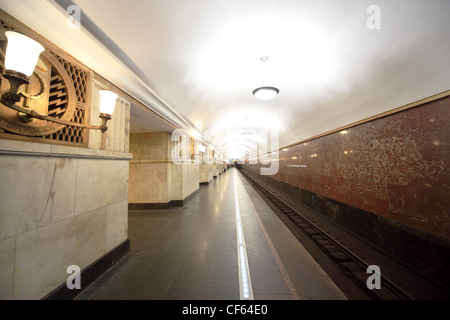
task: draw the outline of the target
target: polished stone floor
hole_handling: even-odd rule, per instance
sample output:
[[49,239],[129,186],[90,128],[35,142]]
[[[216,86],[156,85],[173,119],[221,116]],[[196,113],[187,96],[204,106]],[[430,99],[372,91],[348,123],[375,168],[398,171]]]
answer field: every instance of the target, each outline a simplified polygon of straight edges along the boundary
[[241,299],[238,262],[235,192],[237,194],[242,221],[252,290],[254,299],[268,300],[313,299],[347,299],[342,293],[278,218],[240,174],[236,169],[231,169],[218,177],[209,186],[200,186],[200,192],[183,207],[163,210],[142,210],[129,212],[128,230],[131,241],[131,252],[120,262],[104,274],[81,293],[76,299],[114,299],[127,300],[131,299],[168,300],[236,300]]

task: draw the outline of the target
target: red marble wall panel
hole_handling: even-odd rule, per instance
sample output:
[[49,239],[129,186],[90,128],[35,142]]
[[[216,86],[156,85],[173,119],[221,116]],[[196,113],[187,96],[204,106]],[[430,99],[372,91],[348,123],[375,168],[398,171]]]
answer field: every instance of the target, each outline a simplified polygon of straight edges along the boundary
[[[402,223],[414,228],[442,238],[450,239],[450,175],[449,171],[450,147],[450,96],[435,101],[349,128],[345,134],[335,133],[284,149],[280,150],[279,169],[278,173],[270,177],[286,183]],[[248,165],[244,168],[259,172],[260,164]]]

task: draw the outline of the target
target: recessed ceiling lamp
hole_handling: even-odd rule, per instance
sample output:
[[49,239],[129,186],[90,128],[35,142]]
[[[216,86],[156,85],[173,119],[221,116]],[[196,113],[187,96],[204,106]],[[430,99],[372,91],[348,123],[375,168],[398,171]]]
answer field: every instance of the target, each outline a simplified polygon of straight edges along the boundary
[[261,100],[268,100],[272,99],[278,95],[279,91],[280,90],[274,87],[267,86],[265,87],[260,87],[256,89],[252,92],[255,97]]
[[[279,92],[279,89],[271,86],[264,86],[257,88],[252,92],[255,97],[261,100],[269,100],[277,96]],[[263,56],[259,59],[264,63],[268,61],[268,57],[267,56]]]

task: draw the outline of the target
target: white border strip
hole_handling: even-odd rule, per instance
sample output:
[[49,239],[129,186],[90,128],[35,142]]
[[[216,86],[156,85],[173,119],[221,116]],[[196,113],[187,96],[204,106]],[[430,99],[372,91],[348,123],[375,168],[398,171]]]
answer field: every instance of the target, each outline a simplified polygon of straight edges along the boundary
[[254,213],[263,233],[267,243],[269,247],[279,269],[283,279],[288,289],[293,300],[301,300],[301,299],[296,289],[289,276],[288,272],[287,272],[281,259],[277,252],[273,243],[271,240],[269,235],[253,203],[250,198],[250,196],[247,192],[247,197],[250,203]]
[[253,294],[247,256],[244,233],[240,212],[240,208],[239,203],[237,189],[236,172],[234,169],[233,173],[234,183],[235,205],[236,224],[237,238],[237,252],[238,256],[239,276],[240,298],[242,300],[253,300]]

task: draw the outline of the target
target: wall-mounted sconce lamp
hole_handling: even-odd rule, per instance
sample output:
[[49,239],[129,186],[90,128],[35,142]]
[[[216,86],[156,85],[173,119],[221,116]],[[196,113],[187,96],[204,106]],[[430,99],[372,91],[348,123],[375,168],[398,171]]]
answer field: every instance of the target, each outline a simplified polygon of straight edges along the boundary
[[[10,83],[10,89],[1,96],[1,103],[6,106],[18,112],[17,115],[20,121],[24,123],[31,122],[34,118],[71,126],[89,129],[101,130],[104,133],[107,129],[107,121],[111,120],[111,115],[114,109],[116,100],[118,96],[113,92],[105,90],[100,90],[100,117],[103,123],[99,126],[95,126],[76,123],[53,117],[45,114],[41,114],[32,109],[18,105],[22,98],[38,98],[29,96],[20,90],[20,86],[30,83],[30,77],[33,73],[40,54],[44,51],[44,47],[34,40],[22,34],[8,30],[5,34],[8,40],[5,59],[5,71],[3,75]],[[44,85],[42,79],[40,79],[41,85]]]
[[101,90],[99,91],[100,97],[100,117],[102,120],[102,126],[101,124],[100,129],[104,133],[107,129],[107,121],[111,119],[111,114],[113,113],[116,101],[118,97],[118,95],[113,92],[106,90]]
[[44,47],[37,42],[21,34],[10,31],[4,32],[8,40],[8,45],[5,60],[5,68],[6,70],[3,77],[9,80],[10,84],[9,92],[3,94],[0,101],[6,106],[10,107],[21,100],[21,95],[19,92],[19,87],[23,84],[29,84],[29,77],[33,72],[41,52],[44,51]]

